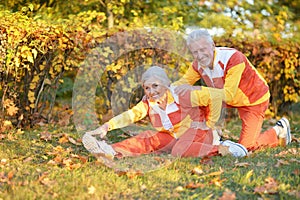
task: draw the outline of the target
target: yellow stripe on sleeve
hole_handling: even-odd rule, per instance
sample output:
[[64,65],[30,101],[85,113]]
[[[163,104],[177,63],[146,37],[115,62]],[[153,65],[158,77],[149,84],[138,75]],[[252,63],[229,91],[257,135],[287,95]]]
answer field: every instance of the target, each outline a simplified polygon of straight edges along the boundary
[[229,69],[226,76],[225,81],[224,89],[225,93],[225,102],[228,103],[232,101],[236,95],[241,78],[243,72],[245,68],[245,63],[240,63]]
[[200,74],[198,72],[194,70],[192,66],[190,66],[187,70],[185,74],[177,81],[172,84],[173,86],[177,86],[181,85],[186,84],[192,85],[201,78]]
[[125,127],[144,118],[147,114],[148,109],[148,105],[142,101],[141,100],[138,104],[131,109],[120,114],[114,117],[108,121],[109,126],[109,130],[112,130],[120,128]]

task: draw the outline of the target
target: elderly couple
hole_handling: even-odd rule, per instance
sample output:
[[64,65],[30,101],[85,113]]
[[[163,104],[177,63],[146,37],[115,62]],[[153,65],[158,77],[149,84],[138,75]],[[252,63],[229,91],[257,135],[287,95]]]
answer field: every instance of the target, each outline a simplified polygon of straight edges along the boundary
[[[291,137],[289,121],[284,117],[279,120],[275,126],[264,132],[260,132],[264,118],[264,114],[268,106],[270,95],[267,83],[243,54],[232,48],[216,47],[212,38],[206,30],[195,30],[187,37],[187,44],[194,58],[194,62],[183,77],[172,85],[163,68],[153,66],[143,73],[141,83],[145,93],[143,99],[132,108],[114,117],[97,129],[84,134],[82,140],[84,147],[93,154],[103,159],[109,159],[153,153],[170,153],[174,156],[185,157],[198,157],[218,155],[220,146],[227,146],[230,153],[236,157],[243,157],[247,155],[249,150],[253,150],[263,147],[276,147],[279,143],[279,138],[283,138],[288,145],[291,141]],[[224,102],[227,107],[237,108],[242,122],[242,127],[238,143],[229,140],[221,141],[214,127],[219,117]],[[147,116],[150,118],[151,123],[156,130],[144,131],[137,135],[119,142],[109,145],[103,140],[97,140],[94,136],[98,135],[102,138],[111,130],[127,126],[142,119]],[[208,87],[198,86],[191,86],[201,77]]]

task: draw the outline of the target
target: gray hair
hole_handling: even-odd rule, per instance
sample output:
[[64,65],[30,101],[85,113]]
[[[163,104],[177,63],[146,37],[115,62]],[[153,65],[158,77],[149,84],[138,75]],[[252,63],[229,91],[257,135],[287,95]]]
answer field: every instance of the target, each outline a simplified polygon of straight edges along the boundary
[[166,73],[164,69],[160,67],[156,66],[152,66],[143,73],[141,81],[143,86],[145,84],[143,83],[149,79],[149,78],[154,77],[161,81],[162,85],[167,86],[168,88],[171,83],[171,82]]
[[205,29],[197,29],[199,30],[195,30],[190,33],[187,38],[187,44],[188,46],[193,42],[198,40],[202,38],[204,38],[209,42],[213,44],[214,44],[214,42],[211,36],[207,30]]

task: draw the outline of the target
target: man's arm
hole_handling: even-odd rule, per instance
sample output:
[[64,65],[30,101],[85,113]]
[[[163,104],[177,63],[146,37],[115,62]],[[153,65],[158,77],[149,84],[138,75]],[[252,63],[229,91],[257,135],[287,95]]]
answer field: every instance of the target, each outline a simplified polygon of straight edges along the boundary
[[224,93],[222,89],[211,88],[207,87],[202,87],[202,89],[200,90],[195,90],[191,91],[191,101],[192,105],[204,106],[208,106],[209,110],[208,121],[207,119],[206,125],[211,128],[213,128],[215,124],[219,119],[221,113],[222,105],[222,101],[224,98]]
[[[190,66],[184,75],[177,81],[172,84],[173,86],[177,86],[175,90],[175,93],[179,95],[185,95],[186,92],[192,90],[193,88],[193,84],[201,78],[200,74],[192,67],[194,66]],[[200,89],[199,87],[198,89]]]
[[220,116],[222,107],[222,102],[224,99],[224,93],[222,89],[213,88],[207,87],[201,87],[201,90],[197,90],[197,89],[190,91],[189,95],[180,95],[179,98],[179,102],[181,105],[186,104],[184,105],[191,104],[187,106],[191,106],[193,107],[200,106],[207,106],[209,110],[208,118],[206,122],[206,124],[209,128],[213,128],[215,124],[218,120]]
[[227,69],[224,85],[225,102],[230,104],[230,103],[236,96],[238,90],[242,75],[245,69],[245,58],[243,54],[239,52],[236,53],[236,54],[232,56],[232,57],[229,61],[227,66],[226,67],[226,71]]
[[196,71],[195,70],[193,67],[194,66],[190,66],[187,70],[185,74],[177,81],[172,84],[172,85],[177,86],[181,85],[186,84],[192,85],[201,78],[200,74]]

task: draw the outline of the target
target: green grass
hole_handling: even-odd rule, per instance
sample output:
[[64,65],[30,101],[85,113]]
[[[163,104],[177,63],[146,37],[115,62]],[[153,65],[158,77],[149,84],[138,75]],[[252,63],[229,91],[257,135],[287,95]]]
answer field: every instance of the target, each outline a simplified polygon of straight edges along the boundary
[[[142,174],[133,172],[123,173],[117,173],[112,169],[104,166],[92,156],[87,153],[82,145],[77,144],[73,141],[63,140],[70,137],[77,141],[79,137],[73,127],[60,128],[56,127],[42,127],[22,134],[9,133],[4,139],[0,140],[0,199],[106,199],[210,199],[254,199],[300,199],[300,150],[299,143],[295,142],[286,147],[270,148],[254,152],[248,157],[239,159],[229,156],[218,156],[210,159],[190,158],[174,159],[170,164]],[[291,121],[293,135],[299,142],[300,132],[300,116],[294,116]],[[240,129],[240,122],[236,120],[227,124],[227,129],[236,137]],[[40,136],[48,132],[52,136],[48,141],[42,140]],[[138,158],[143,162],[157,157],[145,157]],[[266,121],[264,128],[271,126]]]

